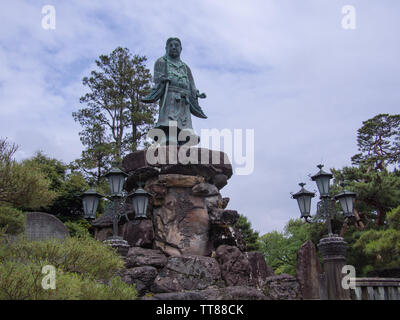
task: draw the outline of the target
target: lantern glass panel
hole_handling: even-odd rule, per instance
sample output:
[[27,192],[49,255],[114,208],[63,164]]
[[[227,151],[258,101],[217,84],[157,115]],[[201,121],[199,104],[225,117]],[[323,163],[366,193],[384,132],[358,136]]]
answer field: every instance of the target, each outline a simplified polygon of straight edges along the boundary
[[329,183],[330,179],[329,176],[321,176],[317,178],[316,181],[319,192],[321,196],[325,196],[329,194]]
[[109,187],[110,185],[110,190],[112,194],[121,194],[122,192],[123,185],[125,181],[125,176],[120,174],[115,174],[117,175],[111,175],[108,177]]
[[99,202],[99,200],[97,196],[95,195],[86,195],[88,196],[84,196],[83,200],[84,218],[87,219],[95,219],[96,217],[96,213]]
[[297,198],[299,208],[301,213],[301,217],[310,216],[311,198],[312,197],[307,195],[303,195]]
[[339,199],[340,203],[341,206],[345,217],[349,217],[353,216],[353,212],[354,198],[353,196],[347,195],[348,196],[344,196]]
[[311,202],[312,197],[310,196],[304,196],[305,200],[304,199],[305,205],[305,214],[308,216],[310,216]]
[[298,204],[301,214],[301,216],[304,216],[305,210],[305,201],[304,196],[299,196],[301,197],[297,198]]

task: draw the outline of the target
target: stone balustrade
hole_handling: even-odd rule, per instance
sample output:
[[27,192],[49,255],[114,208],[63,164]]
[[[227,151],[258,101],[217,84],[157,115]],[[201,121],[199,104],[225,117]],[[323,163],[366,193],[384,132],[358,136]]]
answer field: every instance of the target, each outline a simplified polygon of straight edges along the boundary
[[355,290],[351,290],[352,292],[352,298],[355,300],[400,300],[400,278],[355,278],[356,288]]

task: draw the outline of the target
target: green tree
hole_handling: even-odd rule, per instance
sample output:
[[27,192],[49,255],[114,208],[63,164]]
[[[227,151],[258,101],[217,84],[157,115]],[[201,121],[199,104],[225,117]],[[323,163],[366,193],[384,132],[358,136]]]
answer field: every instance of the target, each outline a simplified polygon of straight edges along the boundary
[[386,213],[400,205],[400,175],[398,171],[391,172],[386,169],[378,171],[370,171],[367,167],[363,166],[361,167],[345,167],[340,170],[331,169],[334,175],[336,190],[339,190],[336,185],[344,180],[347,184],[346,188],[357,193],[357,197],[355,207],[357,214],[359,213],[366,219],[374,219],[377,226],[384,225]]
[[238,218],[237,226],[239,229],[247,246],[247,251],[255,251],[259,250],[259,245],[258,241],[259,237],[259,232],[253,230],[251,226],[251,222],[243,215],[239,215],[239,220]]
[[80,123],[84,129],[80,133],[82,143],[87,148],[81,157],[82,161],[77,163],[88,171],[96,167],[98,180],[104,165],[110,161],[110,156],[118,161],[122,159],[124,153],[128,151],[133,152],[138,147],[147,131],[154,122],[154,117],[156,110],[155,104],[143,104],[140,99],[149,93],[151,85],[151,74],[144,64],[147,58],[144,56],[132,55],[127,48],[118,47],[109,55],[101,55],[96,63],[98,70],[92,71],[90,77],[83,77],[83,85],[89,88],[89,92],[80,98],[80,102],[86,106],[73,114],[74,120]]
[[352,157],[353,164],[360,165],[364,165],[374,170],[385,170],[389,164],[397,164],[400,160],[400,115],[379,114],[374,117],[363,122],[363,126],[358,130],[357,143],[360,153]]
[[314,225],[306,223],[299,219],[295,220],[291,219],[286,225],[283,232],[274,231],[261,236],[260,241],[260,250],[264,255],[269,266],[273,269],[276,274],[288,273],[294,276],[296,275],[297,253],[303,243],[310,239]]
[[363,273],[372,269],[377,269],[397,267],[397,269],[400,265],[400,206],[390,211],[387,215],[387,225],[379,230],[373,229],[364,231],[358,238],[353,247],[362,251],[368,259],[369,264],[365,265],[363,269]]
[[57,194],[50,189],[52,182],[41,170],[39,170],[36,164],[28,162],[23,162],[19,163],[14,160],[13,156],[17,149],[15,144],[10,144],[4,139],[0,139],[0,204],[11,206],[17,208],[23,208],[28,207],[35,209],[45,206],[50,205]]
[[82,151],[81,157],[70,163],[69,167],[70,167],[72,171],[77,171],[82,173],[88,181],[90,180],[99,184],[105,175],[111,168],[112,156],[113,151],[110,137],[106,135],[106,128],[98,123],[95,122],[91,124],[88,124],[84,130],[80,132],[80,137],[82,144],[87,148]]
[[46,156],[42,151],[38,151],[32,157],[22,161],[22,163],[29,165],[38,169],[49,179],[51,183],[49,188],[57,192],[61,187],[65,180],[67,167],[64,163],[56,159]]
[[[37,171],[44,175],[50,183],[49,188],[55,195],[52,202],[50,204],[44,203],[40,208],[41,210],[55,215],[63,221],[75,220],[81,218],[83,214],[81,195],[89,188],[89,186],[83,176],[77,172],[69,172],[67,165],[58,160],[47,156],[41,152],[37,152],[32,158],[22,161],[27,165],[35,167]],[[25,211],[30,211],[34,208],[28,206],[24,206]]]

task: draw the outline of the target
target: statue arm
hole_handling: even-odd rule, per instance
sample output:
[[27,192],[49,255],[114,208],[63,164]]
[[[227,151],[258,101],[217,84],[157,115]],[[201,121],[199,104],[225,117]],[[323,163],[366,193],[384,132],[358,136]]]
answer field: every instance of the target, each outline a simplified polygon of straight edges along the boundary
[[153,79],[156,86],[161,82],[162,78],[166,76],[165,71],[165,61],[162,59],[164,58],[160,58],[155,62],[154,69],[154,75]]
[[166,84],[161,81],[164,76],[165,64],[162,63],[164,62],[162,58],[159,58],[155,63],[153,80],[155,85],[154,86],[149,94],[141,99],[142,102],[147,103],[152,103],[160,99],[164,93],[165,85]]

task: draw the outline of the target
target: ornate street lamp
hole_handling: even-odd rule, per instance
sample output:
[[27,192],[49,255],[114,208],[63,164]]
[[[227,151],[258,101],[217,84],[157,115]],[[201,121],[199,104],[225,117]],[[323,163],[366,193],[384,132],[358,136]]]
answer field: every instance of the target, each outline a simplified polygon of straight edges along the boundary
[[85,192],[82,196],[83,207],[84,213],[84,218],[87,219],[95,219],[96,217],[96,212],[98,207],[99,201],[103,196],[94,190],[92,185],[90,185],[90,189]]
[[[310,178],[316,182],[324,208],[328,230],[328,236],[320,239],[318,246],[323,258],[324,268],[320,284],[324,287],[321,292],[325,293],[320,299],[336,300],[349,299],[349,292],[339,285],[343,276],[341,272],[342,268],[346,263],[346,250],[347,244],[342,237],[333,234],[332,230],[330,212],[328,205],[330,184],[330,180],[334,176],[331,174],[322,170],[323,166],[318,164],[319,172]],[[300,183],[301,189],[298,193],[292,194],[292,198],[297,200],[302,218],[304,217],[306,221],[310,216],[311,199],[315,194],[304,189],[304,183]],[[356,194],[345,190],[343,185],[343,191],[334,197],[335,200],[339,200],[341,206],[345,217],[348,218],[353,216],[354,202]]]
[[304,187],[307,184],[303,183],[299,183],[300,187],[301,185],[301,189],[298,193],[292,194],[292,198],[297,200],[298,204],[301,214],[301,218],[304,218],[307,223],[308,219],[311,215],[310,216],[311,200],[314,196],[315,198],[315,193],[306,190]]
[[339,200],[340,204],[342,208],[343,212],[345,218],[349,218],[354,217],[354,202],[357,194],[354,192],[352,192],[345,190],[345,185],[343,182],[342,187],[343,189],[341,193],[335,196],[335,200]]
[[[112,201],[113,229],[113,236],[108,240],[112,241],[113,240],[118,241],[120,245],[124,240],[118,236],[118,222],[122,216],[125,216],[127,220],[129,220],[125,206],[127,199],[131,198],[135,215],[135,219],[141,219],[146,218],[146,215],[149,199],[153,196],[144,190],[141,183],[139,183],[139,187],[135,192],[128,195],[123,195],[123,186],[128,175],[117,167],[117,163],[114,162],[112,168],[105,176],[108,182],[110,190],[110,196],[104,196],[96,192],[91,185],[90,189],[83,194],[83,206],[86,219],[96,219],[96,211],[99,203],[99,199],[104,197],[111,201]],[[138,222],[131,222],[135,224]]]
[[118,222],[122,214],[121,209],[123,210],[123,197],[122,192],[125,181],[128,175],[117,167],[117,163],[114,161],[113,166],[109,172],[105,176],[109,184],[110,191],[111,195],[111,199],[113,202],[114,207],[113,224],[113,239],[123,239],[118,236]]
[[[323,171],[323,164],[318,165],[319,171],[315,175],[311,176],[311,180],[315,181],[317,185],[320,194],[320,198],[322,201],[324,206],[324,210],[326,218],[329,237],[333,236],[331,222],[331,217],[330,211],[328,207],[328,201],[330,198],[329,192],[330,188],[330,180],[334,176],[330,173]],[[305,218],[306,222],[310,215],[311,198],[316,194],[311,192],[304,189],[304,183],[300,183],[301,189],[298,193],[292,194],[292,198],[297,200],[301,214],[301,218]],[[339,200],[340,206],[342,207],[343,213],[345,218],[349,218],[354,216],[353,212],[354,210],[354,201],[356,197],[356,193],[345,190],[344,184],[342,184],[343,189],[341,193],[333,197],[334,200]]]
[[89,219],[96,219],[96,211],[99,203],[99,199],[106,198],[112,201],[114,206],[113,211],[113,234],[112,239],[119,239],[122,237],[118,237],[118,221],[122,215],[128,216],[123,212],[124,208],[123,205],[126,200],[122,193],[124,183],[128,175],[117,167],[117,163],[113,163],[113,167],[105,176],[108,181],[110,189],[110,196],[104,196],[96,192],[91,185],[90,189],[83,194],[83,200],[84,218]]

